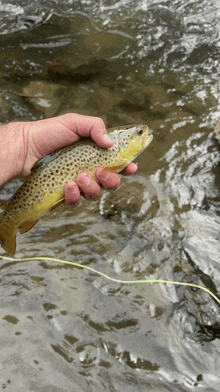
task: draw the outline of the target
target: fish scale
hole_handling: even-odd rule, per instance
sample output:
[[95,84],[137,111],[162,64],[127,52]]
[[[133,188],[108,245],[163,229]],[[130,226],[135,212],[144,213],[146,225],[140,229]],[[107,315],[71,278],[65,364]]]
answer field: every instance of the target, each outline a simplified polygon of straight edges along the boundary
[[90,139],[83,139],[75,143],[60,149],[42,158],[34,164],[31,170],[31,175],[6,204],[4,211],[1,216],[0,227],[0,245],[11,255],[15,254],[16,244],[16,235],[17,229],[22,234],[30,230],[38,221],[41,217],[58,206],[65,198],[65,186],[68,181],[75,181],[77,176],[81,171],[86,172],[93,178],[98,181],[95,174],[96,170],[99,166],[110,170],[117,171],[121,170],[147,147],[152,140],[152,136],[148,136],[148,127],[144,125],[139,125],[130,127],[126,126],[110,130],[109,135],[114,142],[114,146],[108,149],[104,149],[98,146]]

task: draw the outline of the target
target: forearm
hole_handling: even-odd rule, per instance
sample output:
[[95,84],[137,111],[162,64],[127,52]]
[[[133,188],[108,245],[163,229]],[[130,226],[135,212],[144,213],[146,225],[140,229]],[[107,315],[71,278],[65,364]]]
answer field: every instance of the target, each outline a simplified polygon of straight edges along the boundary
[[20,122],[21,123],[11,123],[0,127],[0,187],[13,178],[21,175],[24,162],[24,142],[23,133],[24,123]]

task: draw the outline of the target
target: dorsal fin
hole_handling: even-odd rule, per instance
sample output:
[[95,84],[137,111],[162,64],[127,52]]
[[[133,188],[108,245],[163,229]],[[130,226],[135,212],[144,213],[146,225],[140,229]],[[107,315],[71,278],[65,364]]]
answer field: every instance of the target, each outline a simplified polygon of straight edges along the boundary
[[50,162],[57,156],[59,155],[61,149],[60,149],[58,150],[57,150],[47,155],[46,155],[38,160],[38,161],[35,162],[31,169],[31,173],[32,173],[36,170],[41,167],[42,169],[42,166],[46,165]]

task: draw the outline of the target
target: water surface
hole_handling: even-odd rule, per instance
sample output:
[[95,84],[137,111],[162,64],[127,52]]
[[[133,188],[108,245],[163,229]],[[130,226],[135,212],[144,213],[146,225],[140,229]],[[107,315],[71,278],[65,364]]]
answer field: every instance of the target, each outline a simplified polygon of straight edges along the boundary
[[[220,7],[218,1],[196,0],[152,1],[136,0],[93,1],[31,2],[21,1],[0,2],[1,33],[0,92],[1,122],[38,120],[68,112],[74,112],[102,117],[107,127],[135,123],[148,123],[155,138],[147,150],[138,157],[139,170],[137,175],[122,179],[120,188],[113,192],[104,192],[99,200],[92,202],[84,200],[74,209],[62,205],[43,219],[26,235],[18,236],[16,257],[50,256],[85,264],[118,279],[159,279],[176,280],[203,285],[218,295],[220,284],[220,216],[219,145],[213,134],[214,125],[220,114],[219,97],[219,54],[220,38],[219,25]],[[49,261],[11,262],[4,260],[1,264],[1,388],[5,390],[58,392],[71,391],[183,391],[196,390],[210,392],[219,391],[220,325],[218,304],[206,293],[198,289],[159,284],[149,285],[125,285],[108,281],[94,273]],[[18,186],[18,182],[12,182],[1,189],[1,199],[6,200]]]

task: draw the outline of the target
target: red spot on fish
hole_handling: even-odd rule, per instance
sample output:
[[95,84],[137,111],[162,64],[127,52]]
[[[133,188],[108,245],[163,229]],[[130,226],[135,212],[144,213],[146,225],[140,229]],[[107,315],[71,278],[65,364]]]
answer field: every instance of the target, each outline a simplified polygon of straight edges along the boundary
[[48,187],[44,188],[45,192],[48,188],[46,188]]

